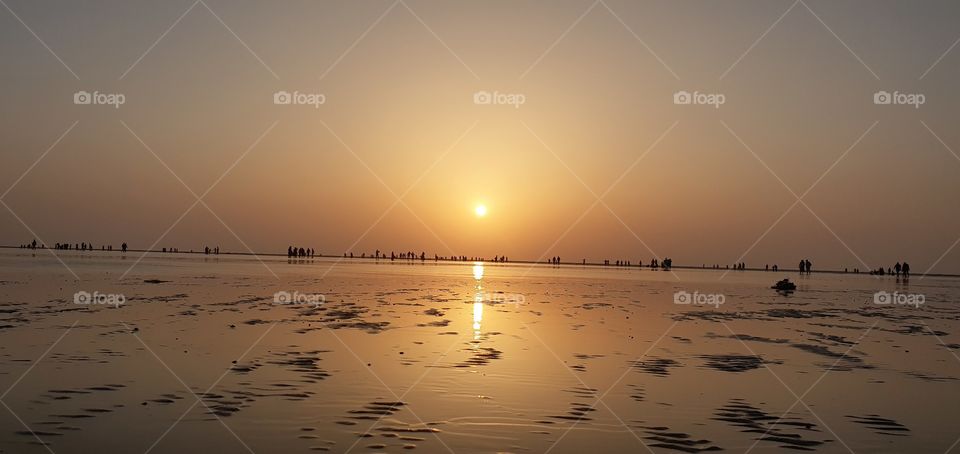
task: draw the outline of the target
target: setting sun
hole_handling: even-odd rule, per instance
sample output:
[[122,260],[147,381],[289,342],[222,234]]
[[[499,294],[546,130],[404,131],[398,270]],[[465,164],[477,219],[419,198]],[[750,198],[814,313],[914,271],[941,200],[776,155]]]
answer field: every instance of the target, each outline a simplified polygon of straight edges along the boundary
[[485,217],[487,213],[487,208],[485,205],[481,204],[476,206],[474,211],[477,217]]

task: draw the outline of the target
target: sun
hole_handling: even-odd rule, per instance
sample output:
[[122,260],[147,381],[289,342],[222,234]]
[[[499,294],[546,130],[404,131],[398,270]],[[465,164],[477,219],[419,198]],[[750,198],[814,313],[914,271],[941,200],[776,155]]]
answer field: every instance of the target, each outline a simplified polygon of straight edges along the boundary
[[476,216],[479,217],[485,217],[487,213],[487,208],[485,205],[481,204],[475,207],[474,211]]

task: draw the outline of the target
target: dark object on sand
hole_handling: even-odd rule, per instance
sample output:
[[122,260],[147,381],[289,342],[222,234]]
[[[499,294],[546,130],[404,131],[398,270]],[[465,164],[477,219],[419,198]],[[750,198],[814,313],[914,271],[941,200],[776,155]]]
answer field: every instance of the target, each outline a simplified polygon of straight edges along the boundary
[[791,282],[790,282],[788,278],[779,281],[773,286],[771,288],[781,292],[791,292],[796,290],[796,284]]

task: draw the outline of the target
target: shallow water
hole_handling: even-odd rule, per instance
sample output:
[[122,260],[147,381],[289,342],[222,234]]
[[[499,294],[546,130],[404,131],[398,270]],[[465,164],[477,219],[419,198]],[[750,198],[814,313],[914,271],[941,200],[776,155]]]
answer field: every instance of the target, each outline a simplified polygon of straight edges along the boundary
[[[909,282],[865,276],[750,272],[678,271],[459,263],[262,259],[224,256],[148,255],[121,280],[139,254],[57,252],[80,281],[46,251],[0,250],[0,403],[0,449],[4,452],[362,452],[664,452],[813,450],[823,452],[946,452],[960,437],[960,369],[957,303],[960,279],[913,277]],[[876,305],[874,291],[925,295],[923,305]],[[115,306],[74,304],[77,291],[124,295],[125,302]],[[673,303],[676,292],[724,295],[717,306]],[[791,295],[779,295],[768,287],[783,276],[797,281],[799,290]],[[277,305],[275,292],[322,298]]]

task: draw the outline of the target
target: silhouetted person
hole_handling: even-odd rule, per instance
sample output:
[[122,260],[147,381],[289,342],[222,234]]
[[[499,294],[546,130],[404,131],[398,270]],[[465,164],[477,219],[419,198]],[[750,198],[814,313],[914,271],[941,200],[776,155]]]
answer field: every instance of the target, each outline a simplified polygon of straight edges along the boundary
[[123,242],[121,246],[121,251],[125,253],[127,250],[127,243]]
[[[908,263],[904,262],[902,266],[902,272],[904,276],[905,277],[909,277],[910,271],[910,267]],[[921,279],[923,278],[922,276]]]
[[811,262],[807,259],[805,259],[805,266],[807,274],[810,274],[811,272],[811,266],[812,266]]
[[801,274],[804,274],[806,267],[805,260],[802,259],[799,263],[799,270]]
[[899,276],[901,272],[901,264],[898,262],[897,262],[894,267],[894,271],[897,276]]

